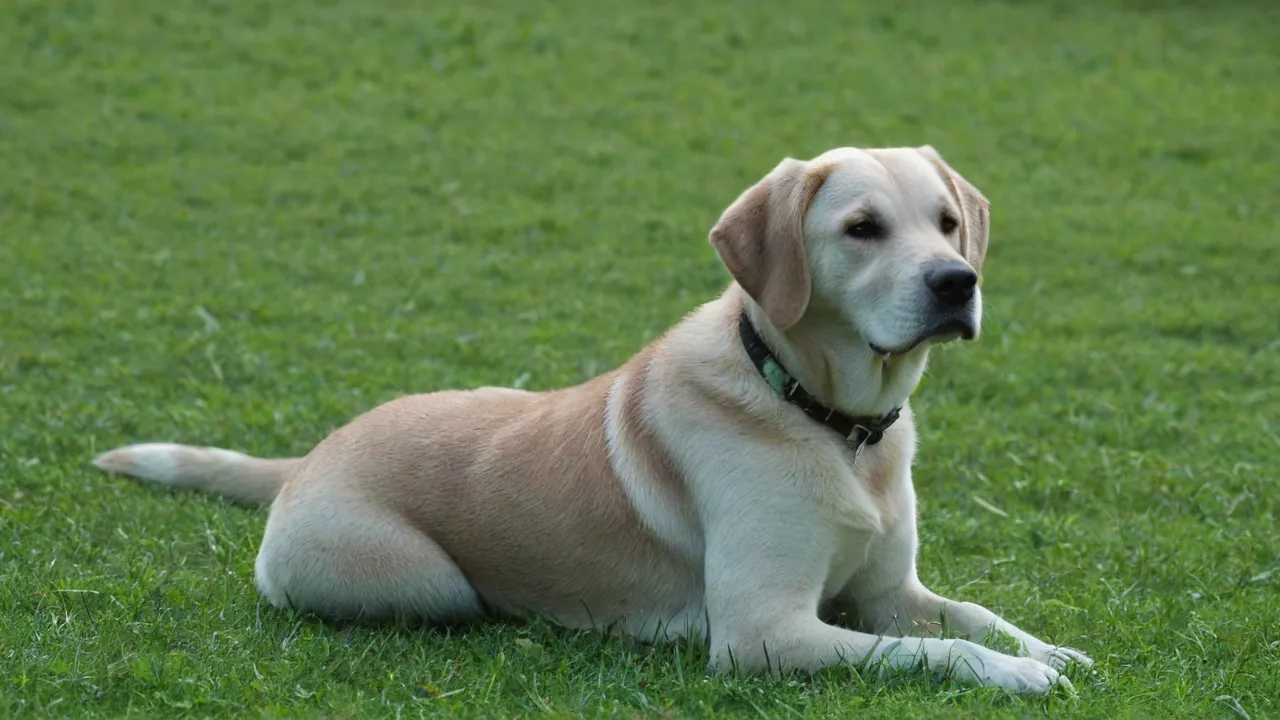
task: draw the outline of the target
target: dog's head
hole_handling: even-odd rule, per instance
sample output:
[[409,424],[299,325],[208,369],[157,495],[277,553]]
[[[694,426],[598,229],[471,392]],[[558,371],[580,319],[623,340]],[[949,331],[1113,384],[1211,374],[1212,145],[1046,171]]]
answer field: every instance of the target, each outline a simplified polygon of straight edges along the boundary
[[744,192],[725,212],[710,233],[710,241],[733,276],[779,330],[786,330],[810,312],[838,317],[856,330],[874,352],[882,356],[899,355],[943,341],[975,338],[980,328],[982,304],[977,280],[988,242],[989,204],[982,194],[948,165],[932,147],[875,150],[834,149],[808,162],[787,158],[757,184]]

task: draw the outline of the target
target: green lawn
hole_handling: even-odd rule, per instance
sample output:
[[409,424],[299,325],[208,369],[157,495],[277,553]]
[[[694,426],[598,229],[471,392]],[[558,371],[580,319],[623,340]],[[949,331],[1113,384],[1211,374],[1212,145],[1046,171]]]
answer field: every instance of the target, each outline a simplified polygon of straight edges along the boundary
[[[0,716],[45,716],[366,716],[963,717],[1280,717],[1280,537],[1276,529],[1280,443],[1280,6],[1264,3],[1007,1],[836,2],[478,2],[470,9],[420,1],[11,0],[0,17]],[[1072,672],[1079,696],[1028,700],[911,677],[880,681],[845,670],[791,680],[707,679],[702,647],[660,647],[648,653],[537,623],[456,633],[332,628],[274,610],[256,597],[250,575],[266,512],[101,475],[86,464],[96,452],[134,439],[210,443],[262,454],[299,454],[355,414],[400,393],[493,383],[550,389],[611,368],[728,282],[705,237],[722,208],[785,155],[812,156],[832,146],[933,144],[992,200],[994,225],[985,281],[988,316],[982,341],[938,353],[918,397],[922,578],[941,593],[986,604],[1037,635],[1084,649],[1098,661],[1094,672]]]

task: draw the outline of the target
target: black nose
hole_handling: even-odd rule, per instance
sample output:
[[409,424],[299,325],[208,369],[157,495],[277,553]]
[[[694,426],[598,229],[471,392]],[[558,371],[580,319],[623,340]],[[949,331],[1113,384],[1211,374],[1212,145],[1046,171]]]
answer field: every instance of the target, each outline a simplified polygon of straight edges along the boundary
[[954,307],[965,305],[973,296],[978,278],[977,273],[965,262],[954,260],[937,260],[925,266],[923,278],[926,285],[943,306]]

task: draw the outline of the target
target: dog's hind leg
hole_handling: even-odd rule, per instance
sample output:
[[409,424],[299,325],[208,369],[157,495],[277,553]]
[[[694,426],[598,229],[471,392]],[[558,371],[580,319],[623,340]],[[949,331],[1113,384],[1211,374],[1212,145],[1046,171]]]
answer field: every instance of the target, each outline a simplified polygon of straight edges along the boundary
[[260,592],[276,607],[310,613],[325,619],[375,622],[398,620],[414,623],[443,625],[466,622],[484,616],[484,606],[474,588],[446,552],[426,534],[399,517],[356,503],[344,503],[336,498],[320,507],[294,508],[289,506],[273,508],[256,563],[256,584]]

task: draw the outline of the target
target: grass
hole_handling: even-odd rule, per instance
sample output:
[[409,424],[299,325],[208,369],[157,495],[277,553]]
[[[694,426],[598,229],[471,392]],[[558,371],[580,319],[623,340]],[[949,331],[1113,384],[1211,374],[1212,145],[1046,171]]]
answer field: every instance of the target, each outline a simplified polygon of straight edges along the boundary
[[[0,704],[0,716],[213,716],[243,709],[260,716],[366,716],[961,717],[1280,717],[1280,539],[1275,528],[1280,427],[1280,230],[1280,48],[1274,30],[1280,11],[1266,3],[990,1],[719,3],[546,2],[432,3],[14,0],[0,23]],[[994,232],[985,277],[989,320],[980,343],[939,353],[919,395],[922,578],[941,593],[986,604],[1037,635],[1082,648],[1098,661],[1095,673],[1074,675],[1079,697],[1026,700],[910,676],[884,681],[836,670],[812,679],[708,679],[701,647],[662,647],[642,653],[590,634],[563,634],[544,624],[490,626],[465,634],[327,627],[274,610],[256,598],[250,575],[265,513],[102,475],[86,465],[97,450],[151,438],[215,444],[266,455],[300,453],[355,414],[403,392],[497,383],[546,388],[577,382],[615,365],[727,283],[704,235],[725,205],[785,155],[811,156],[831,146],[932,144],[994,201]]]

